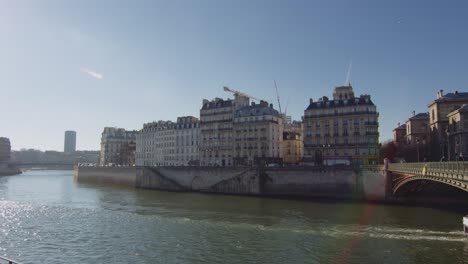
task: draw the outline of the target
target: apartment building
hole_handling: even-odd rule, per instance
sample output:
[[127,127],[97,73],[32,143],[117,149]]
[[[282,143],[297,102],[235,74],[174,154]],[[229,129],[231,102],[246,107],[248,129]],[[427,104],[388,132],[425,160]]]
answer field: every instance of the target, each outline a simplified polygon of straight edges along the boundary
[[253,102],[251,105],[240,107],[235,112],[233,123],[233,139],[234,143],[233,160],[235,166],[242,165],[247,166],[258,165],[262,165],[274,163],[282,163],[283,149],[283,119],[278,111],[274,109],[272,104],[269,105],[266,101],[261,101],[257,104]]
[[304,162],[311,164],[320,165],[349,164],[372,164],[377,162],[379,150],[379,134],[378,130],[379,126],[378,120],[379,114],[375,105],[372,101],[370,95],[363,95],[356,97],[351,85],[335,87],[332,100],[325,96],[321,97],[316,103],[310,98],[310,104],[304,112]]
[[136,141],[137,131],[128,131],[122,128],[109,127],[105,127],[102,134],[101,139],[100,165],[104,165],[113,164],[131,166],[135,164],[135,145]]

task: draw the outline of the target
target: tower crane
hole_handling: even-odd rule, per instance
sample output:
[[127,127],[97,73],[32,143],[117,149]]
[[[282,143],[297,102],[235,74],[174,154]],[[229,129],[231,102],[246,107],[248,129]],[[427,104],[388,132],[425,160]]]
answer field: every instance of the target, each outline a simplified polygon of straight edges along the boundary
[[259,101],[261,100],[253,96],[243,93],[242,92],[231,89],[229,87],[225,86],[223,88],[224,92],[225,91],[233,93],[234,95],[247,97],[253,100],[255,100]]
[[281,113],[282,113],[281,107],[279,94],[277,86],[275,79],[274,82],[276,91],[278,104],[280,114]]

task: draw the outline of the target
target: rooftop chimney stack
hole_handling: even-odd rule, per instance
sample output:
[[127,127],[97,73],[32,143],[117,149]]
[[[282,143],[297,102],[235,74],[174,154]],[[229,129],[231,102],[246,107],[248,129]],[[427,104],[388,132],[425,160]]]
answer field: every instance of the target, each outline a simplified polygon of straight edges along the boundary
[[397,127],[401,127],[399,126],[401,125],[399,121],[397,124]]
[[415,111],[412,111],[412,116],[414,117],[416,115]]
[[443,91],[441,88],[438,92],[437,96],[437,100],[438,99],[443,97]]

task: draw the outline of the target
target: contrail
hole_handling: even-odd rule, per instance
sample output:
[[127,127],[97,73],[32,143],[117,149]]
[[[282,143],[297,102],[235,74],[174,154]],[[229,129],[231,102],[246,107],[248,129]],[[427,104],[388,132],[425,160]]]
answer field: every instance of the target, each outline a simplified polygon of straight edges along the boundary
[[93,77],[97,79],[103,79],[103,75],[100,74],[90,70],[86,68],[80,68],[80,71],[89,75],[92,77]]
[[346,78],[345,85],[348,85],[349,84],[349,80],[352,66],[352,60],[350,60],[350,63],[348,69]]

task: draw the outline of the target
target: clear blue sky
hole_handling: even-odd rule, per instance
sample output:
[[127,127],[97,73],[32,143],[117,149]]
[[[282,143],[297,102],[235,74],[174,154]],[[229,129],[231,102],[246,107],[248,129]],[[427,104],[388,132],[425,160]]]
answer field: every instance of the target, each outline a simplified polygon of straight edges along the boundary
[[357,94],[370,93],[380,112],[381,140],[389,139],[397,122],[405,122],[412,110],[427,111],[427,104],[435,98],[438,89],[468,91],[468,6],[462,2],[400,1],[273,1],[218,1],[111,1],[0,1],[0,135],[11,139],[13,149],[28,148],[63,150],[64,130],[77,130],[77,149],[99,149],[100,134],[104,126],[115,126],[139,130],[145,122],[162,119],[172,119],[184,115],[198,116],[202,98],[227,97],[231,95],[221,90],[223,85],[272,101],[277,106],[273,80],[277,81],[283,106],[289,100],[288,113],[295,119],[301,118],[311,96],[315,100],[324,95],[331,96],[334,86],[344,84],[348,65],[352,59],[351,82]]

